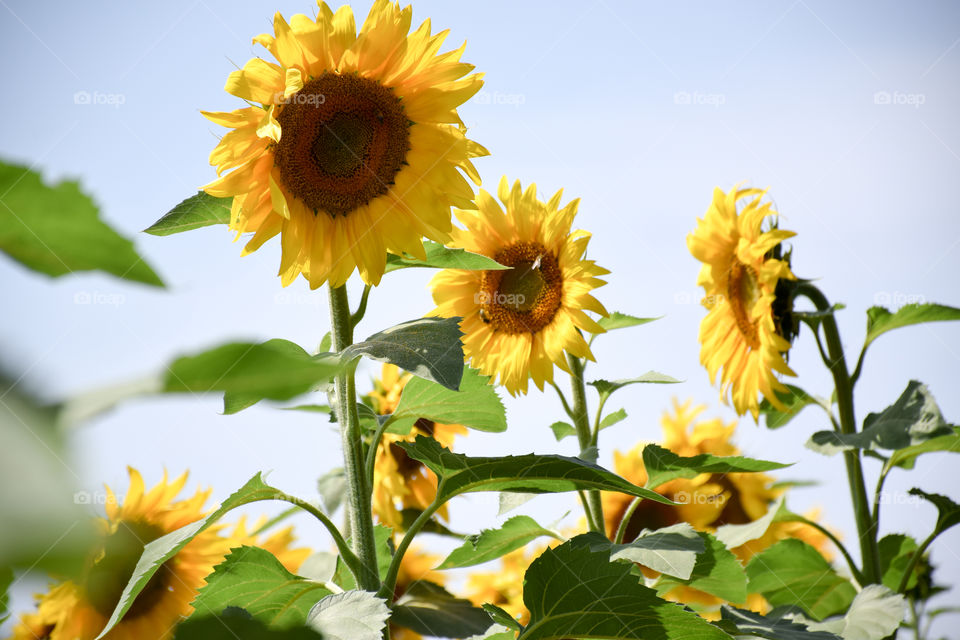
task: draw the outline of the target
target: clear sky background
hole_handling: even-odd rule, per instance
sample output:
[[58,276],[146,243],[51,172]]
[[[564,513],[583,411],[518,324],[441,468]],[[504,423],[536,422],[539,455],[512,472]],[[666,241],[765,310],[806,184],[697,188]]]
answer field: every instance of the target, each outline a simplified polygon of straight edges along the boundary
[[[857,357],[869,305],[924,301],[960,305],[960,180],[960,5],[950,2],[613,2],[460,2],[421,0],[414,5],[414,24],[432,17],[435,30],[450,28],[449,49],[467,40],[465,59],[486,74],[485,90],[460,110],[472,136],[493,154],[476,162],[488,190],[504,175],[538,184],[545,198],[562,186],[567,198],[582,197],[577,225],[594,233],[589,256],[613,271],[598,296],[608,308],[664,320],[599,339],[588,375],[617,379],[656,369],[684,380],[684,384],[622,391],[609,406],[626,408],[630,418],[603,433],[600,463],[610,464],[613,450],[660,437],[659,418],[674,395],[709,404],[708,414],[732,419],[698,362],[697,327],[704,314],[695,283],[698,265],[685,249],[685,237],[708,206],[714,185],[727,189],[739,181],[768,188],[787,228],[794,230],[794,272],[815,279],[831,300],[848,305],[838,316],[848,357]],[[252,36],[270,30],[273,12],[315,14],[309,0],[264,3],[194,0],[147,3],[0,1],[1,158],[39,167],[50,179],[79,178],[110,223],[130,236],[169,286],[159,291],[87,273],[50,281],[0,257],[0,353],[5,366],[52,399],[158,371],[174,356],[231,339],[286,338],[313,349],[327,328],[326,294],[309,291],[304,280],[280,288],[278,240],[245,259],[224,226],[161,239],[137,233],[216,175],[206,159],[221,132],[197,110],[231,110],[243,104],[221,90],[229,72],[265,51],[251,44]],[[139,399],[76,430],[73,469],[79,486],[97,492],[104,481],[123,491],[128,463],[141,469],[149,483],[189,467],[193,485],[211,486],[220,501],[258,470],[273,470],[272,483],[295,494],[315,496],[314,479],[339,461],[339,440],[331,426],[314,416],[255,407],[237,416],[222,416],[219,397]],[[857,392],[858,419],[891,403],[914,377],[929,384],[948,420],[960,421],[960,325],[937,324],[889,333],[872,347]],[[824,521],[842,531],[851,549],[857,548],[842,460],[818,456],[802,447],[811,432],[828,427],[822,414],[810,409],[787,428],[773,433],[742,419],[737,440],[747,455],[798,463],[779,478],[819,480],[820,487],[793,490],[788,501],[795,511],[821,505]],[[506,402],[511,426],[508,435],[472,434],[457,446],[467,453],[574,452],[574,442],[556,443],[547,426],[562,414],[555,396],[536,392]],[[915,473],[893,472],[885,499],[883,531],[926,535],[935,511],[905,494],[912,485],[960,499],[957,459],[941,454],[923,457]],[[357,334],[361,337],[431,310],[427,270],[409,270],[385,277]],[[830,381],[805,330],[790,355],[801,386],[814,393],[829,394]],[[476,495],[452,505],[457,529],[472,532],[497,523],[495,496]],[[960,582],[960,531],[954,529],[932,548],[940,583]],[[548,523],[575,505],[569,497],[537,499],[524,508]],[[326,545],[319,527],[303,519],[300,534],[318,547]],[[359,23],[369,7],[365,2],[354,6]],[[75,102],[77,91],[91,95],[90,105]],[[361,370],[360,388],[376,368]]]

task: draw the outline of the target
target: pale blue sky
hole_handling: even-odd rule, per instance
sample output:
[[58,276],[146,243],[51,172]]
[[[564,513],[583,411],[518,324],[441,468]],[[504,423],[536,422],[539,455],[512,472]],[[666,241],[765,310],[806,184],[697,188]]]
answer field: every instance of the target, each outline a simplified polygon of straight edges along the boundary
[[[674,394],[710,404],[710,412],[731,419],[698,363],[696,265],[683,240],[708,205],[714,185],[728,188],[741,180],[769,189],[787,228],[795,230],[794,267],[799,276],[817,278],[829,298],[848,304],[838,320],[851,358],[862,340],[865,309],[885,297],[895,306],[910,298],[960,305],[960,224],[958,218],[960,151],[960,5],[949,2],[491,2],[424,1],[414,4],[414,23],[430,16],[436,30],[450,28],[450,48],[467,39],[466,59],[487,75],[484,91],[460,111],[472,134],[494,154],[476,163],[489,189],[501,175],[537,182],[545,196],[562,186],[568,198],[582,197],[577,225],[594,233],[589,255],[614,272],[598,295],[610,310],[668,317],[652,325],[597,340],[595,377],[632,376],[653,368],[687,381],[672,388],[641,388],[611,402],[631,415],[601,439],[601,462],[609,461],[612,449],[659,437],[658,419]],[[0,105],[0,157],[40,166],[49,177],[80,177],[111,223],[129,235],[170,286],[161,292],[86,273],[52,281],[0,259],[0,345],[5,363],[56,397],[157,370],[174,355],[229,339],[284,337],[310,349],[327,329],[325,294],[298,282],[284,291],[275,275],[280,253],[276,241],[246,259],[223,227],[160,239],[136,233],[215,176],[205,159],[221,131],[200,117],[198,109],[229,110],[242,104],[221,90],[228,73],[254,55],[267,55],[249,39],[270,29],[273,12],[314,14],[309,0],[254,4],[207,0],[155,3],[46,3],[0,0],[0,77],[7,97]],[[76,431],[76,474],[82,487],[125,486],[125,464],[135,464],[149,480],[190,467],[194,483],[213,486],[219,500],[260,469],[273,469],[272,481],[285,489],[312,496],[314,477],[337,463],[338,438],[329,426],[310,416],[254,408],[238,416],[219,416],[220,400],[214,397],[139,400]],[[888,335],[873,346],[858,391],[859,418],[892,402],[912,377],[928,382],[948,419],[960,420],[960,325],[930,325]],[[820,479],[827,488],[796,490],[790,500],[796,510],[822,504],[825,518],[856,548],[841,460],[810,454],[802,444],[825,421],[811,409],[786,430],[773,433],[742,420],[738,441],[747,454],[799,463],[779,477]],[[573,443],[556,444],[547,427],[561,412],[553,395],[508,400],[510,435],[471,434],[460,449],[472,453],[573,452]],[[928,456],[911,475],[900,474],[889,481],[884,530],[924,534],[933,521],[933,508],[906,501],[905,490],[914,485],[957,496],[957,463],[946,456]],[[430,310],[426,271],[410,270],[385,278],[358,333],[363,335]],[[791,356],[802,387],[823,395],[830,385],[809,335],[802,335]],[[460,529],[475,530],[494,522],[495,497],[475,496],[452,507]],[[945,583],[960,581],[960,532],[943,537],[932,551]],[[542,498],[528,508],[547,522],[563,514],[570,500]],[[88,293],[107,304],[76,305],[77,293]],[[76,92],[88,92],[94,104],[75,104]],[[304,537],[319,531],[307,523]]]

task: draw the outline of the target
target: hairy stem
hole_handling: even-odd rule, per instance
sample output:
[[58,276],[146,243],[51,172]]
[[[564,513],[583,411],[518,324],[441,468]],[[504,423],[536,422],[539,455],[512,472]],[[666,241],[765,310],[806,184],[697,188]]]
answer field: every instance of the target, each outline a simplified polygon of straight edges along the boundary
[[[586,387],[584,377],[584,364],[582,360],[572,355],[568,355],[568,362],[571,374],[571,383],[573,398],[573,405],[570,412],[570,416],[574,423],[580,447],[582,453],[587,451],[593,444],[593,436],[590,425],[586,395]],[[603,509],[599,491],[591,490],[586,493],[585,510],[589,512],[592,517],[587,518],[592,521],[594,531],[605,535]]]

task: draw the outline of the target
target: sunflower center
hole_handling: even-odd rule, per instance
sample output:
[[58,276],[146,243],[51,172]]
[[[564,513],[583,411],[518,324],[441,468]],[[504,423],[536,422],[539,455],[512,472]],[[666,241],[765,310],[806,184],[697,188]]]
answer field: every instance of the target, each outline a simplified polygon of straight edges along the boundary
[[759,347],[758,331],[756,322],[752,317],[752,311],[761,294],[756,272],[753,268],[734,259],[729,272],[727,291],[727,297],[738,326],[742,334],[746,339],[750,347],[755,349]]
[[539,243],[518,243],[499,251],[493,258],[512,270],[485,271],[482,276],[479,300],[481,307],[481,318],[492,325],[495,330],[512,334],[535,333],[550,324],[561,305],[563,280],[557,258]]
[[[120,521],[116,531],[108,536],[105,542],[102,557],[95,563],[86,576],[84,585],[89,602],[99,613],[109,618],[112,614],[139,560],[145,545],[165,533],[158,527],[147,523]],[[124,619],[131,619],[150,611],[168,589],[167,576],[169,569],[164,565],[154,575],[136,599]]]
[[308,81],[303,88],[280,105],[276,117],[282,132],[280,141],[276,146],[275,159],[284,187],[315,213],[322,211],[333,217],[345,215],[387,192],[404,163],[409,149],[409,122],[399,99],[392,90],[375,81],[357,76],[327,72]]

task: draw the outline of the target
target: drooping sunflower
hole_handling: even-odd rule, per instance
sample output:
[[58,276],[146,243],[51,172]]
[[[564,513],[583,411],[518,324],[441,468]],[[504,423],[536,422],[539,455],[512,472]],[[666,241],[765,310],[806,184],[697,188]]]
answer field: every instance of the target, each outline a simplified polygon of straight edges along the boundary
[[[414,441],[418,435],[431,436],[446,448],[451,448],[457,435],[467,435],[467,430],[463,425],[438,423],[422,418],[417,420],[410,433],[405,435],[385,433],[380,440],[375,459],[372,504],[374,513],[380,522],[396,531],[402,528],[402,509],[412,508],[422,511],[432,503],[436,495],[438,481],[436,475],[420,462],[410,458],[397,443]],[[412,375],[391,364],[384,364],[379,380],[374,381],[374,390],[368,395],[377,413],[384,415],[394,412],[399,403],[402,390]],[[437,513],[443,520],[449,518],[446,504]]]
[[[166,478],[146,492],[142,478],[136,470],[129,468],[130,484],[122,504],[118,504],[112,491],[107,487],[106,519],[97,519],[101,535],[98,547],[91,552],[82,579],[62,582],[40,597],[36,613],[27,615],[13,633],[16,640],[39,637],[54,640],[92,640],[98,636],[108,621],[146,544],[205,515],[203,506],[210,494],[210,490],[200,491],[190,498],[175,500],[187,481],[186,473],[170,483]],[[106,636],[107,640],[167,640],[172,637],[175,625],[193,610],[190,604],[207,576],[229,551],[232,542],[218,533],[222,527],[213,526],[200,533],[161,567],[134,602],[127,614]]]
[[795,375],[783,358],[790,346],[777,297],[777,285],[782,280],[796,280],[787,261],[779,258],[781,243],[796,234],[776,228],[764,229],[764,225],[777,215],[769,203],[761,203],[765,192],[757,189],[742,189],[735,187],[728,194],[717,188],[710,206],[694,232],[687,236],[687,246],[693,256],[703,263],[696,283],[705,289],[703,304],[709,311],[700,326],[699,337],[701,345],[700,361],[706,368],[714,385],[720,377],[721,396],[726,403],[730,397],[737,414],[744,415],[748,410],[757,420],[759,409],[757,394],[762,393],[774,406],[783,407],[775,392],[787,390],[774,374]]
[[554,365],[569,371],[566,354],[593,360],[593,355],[580,330],[601,334],[605,330],[584,311],[607,315],[605,308],[590,292],[606,283],[598,277],[610,272],[584,257],[591,234],[584,231],[570,231],[580,200],[576,199],[561,208],[562,189],[547,202],[539,201],[534,183],[524,191],[518,180],[511,186],[504,176],[498,185],[498,196],[505,209],[485,190],[478,191],[477,210],[456,210],[456,215],[467,229],[454,228],[452,246],[487,256],[512,269],[487,271],[443,270],[430,281],[436,308],[431,314],[446,317],[460,316],[465,356],[485,375],[498,378],[511,394],[526,393],[530,378],[541,391],[546,383],[552,382]]
[[387,252],[425,257],[422,236],[445,242],[451,228],[450,206],[472,207],[473,189],[460,173],[481,184],[471,159],[488,154],[482,146],[468,139],[456,109],[482,87],[482,74],[470,74],[474,66],[459,61],[465,47],[438,54],[447,32],[432,34],[429,19],[411,34],[412,9],[386,0],[376,0],[358,34],[350,6],[343,6],[335,13],[322,1],[315,20],[299,13],[288,23],[279,12],[274,17],[274,35],[262,34],[253,39],[270,52],[279,64],[255,58],[229,76],[225,90],[252,105],[232,112],[203,112],[210,121],[231,129],[212,152],[209,160],[223,176],[203,188],[210,195],[233,198],[230,227],[239,233],[254,232],[243,253],[253,252],[271,237],[281,234],[282,259],[279,272],[284,287],[302,273],[314,289],[329,281],[332,286],[344,284],[356,266],[365,283],[378,284],[383,273]]

